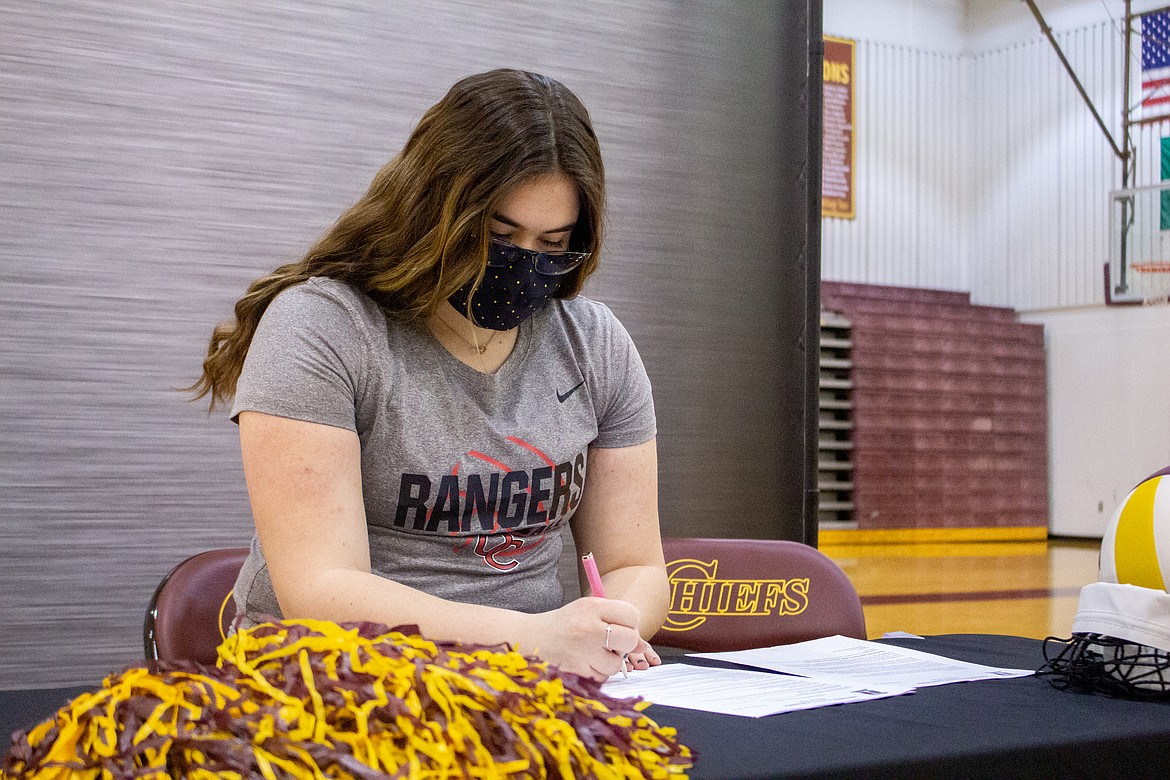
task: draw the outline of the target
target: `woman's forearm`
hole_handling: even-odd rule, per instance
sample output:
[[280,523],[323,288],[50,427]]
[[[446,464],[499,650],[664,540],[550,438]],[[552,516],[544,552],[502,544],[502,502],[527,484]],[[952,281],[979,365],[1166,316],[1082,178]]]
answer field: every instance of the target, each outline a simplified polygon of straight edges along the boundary
[[403,625],[417,625],[421,634],[431,639],[487,644],[508,643],[521,648],[524,644],[531,616],[511,610],[445,600],[372,573],[339,568],[320,572],[302,580],[292,587],[277,588],[279,602],[285,618],[310,617],[338,622],[355,621],[373,621],[392,627]]
[[[449,640],[480,644],[507,644],[527,655],[536,655],[571,672],[602,680],[619,670],[622,656],[636,648],[643,633],[654,628],[640,614],[641,608],[623,599],[581,598],[550,612],[534,614],[444,600],[382,577],[348,568],[326,569],[277,590],[286,618],[302,616],[335,621],[376,621],[390,626],[417,625],[421,635],[434,640]],[[649,591],[656,577],[628,571],[618,579],[629,582],[631,593]],[[615,592],[623,592],[626,586],[614,581]],[[639,597],[639,602],[655,610],[650,601]]]
[[648,641],[660,629],[666,617],[669,605],[669,585],[665,571],[661,566],[629,566],[613,570],[602,577],[607,597],[626,601],[637,607],[640,613],[639,634]]

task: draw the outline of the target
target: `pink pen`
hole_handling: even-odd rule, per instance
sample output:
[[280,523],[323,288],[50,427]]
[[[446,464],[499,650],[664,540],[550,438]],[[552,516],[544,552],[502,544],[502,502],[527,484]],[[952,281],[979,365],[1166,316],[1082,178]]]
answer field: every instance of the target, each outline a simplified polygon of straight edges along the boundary
[[[582,556],[582,562],[590,587],[591,595],[598,598],[606,598],[604,587],[593,555],[591,552]],[[628,678],[627,664],[628,654],[623,654],[621,671],[624,678]]]

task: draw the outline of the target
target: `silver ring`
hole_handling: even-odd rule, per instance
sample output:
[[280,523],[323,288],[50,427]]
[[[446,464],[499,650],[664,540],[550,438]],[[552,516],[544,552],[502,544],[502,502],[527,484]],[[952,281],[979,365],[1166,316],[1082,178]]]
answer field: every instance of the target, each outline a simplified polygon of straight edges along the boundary
[[612,624],[606,624],[606,629],[605,648],[608,652],[610,649],[610,637],[612,630]]

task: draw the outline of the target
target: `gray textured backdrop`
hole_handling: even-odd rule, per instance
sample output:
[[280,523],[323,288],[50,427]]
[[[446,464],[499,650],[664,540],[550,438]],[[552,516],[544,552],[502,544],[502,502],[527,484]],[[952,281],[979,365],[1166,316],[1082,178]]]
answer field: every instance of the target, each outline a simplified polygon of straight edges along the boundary
[[784,5],[767,2],[339,2],[59,2],[3,2],[0,23],[0,689],[88,682],[139,658],[142,612],[156,582],[177,561],[200,549],[246,543],[251,531],[234,425],[173,390],[195,380],[211,328],[255,276],[296,257],[363,191],[375,170],[399,149],[422,112],[462,75],[503,64],[540,70],[565,81],[589,106],[602,141],[611,186],[610,243],[600,272],[586,292],[609,303],[635,335],[654,382],[659,413],[663,523],[673,535],[799,536],[800,357],[783,300],[792,293],[785,259],[799,256],[799,237],[781,237],[780,209],[799,225],[802,205],[778,195],[778,172],[799,175],[803,125],[797,106],[787,127],[777,121]]

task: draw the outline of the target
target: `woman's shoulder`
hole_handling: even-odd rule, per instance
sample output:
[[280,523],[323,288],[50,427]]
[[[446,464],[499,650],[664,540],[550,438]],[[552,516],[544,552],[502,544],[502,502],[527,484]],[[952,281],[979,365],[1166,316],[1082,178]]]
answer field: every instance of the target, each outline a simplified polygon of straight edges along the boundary
[[581,295],[568,299],[555,299],[557,304],[555,308],[557,315],[568,325],[572,325],[576,329],[588,332],[605,332],[623,329],[617,317],[608,305],[600,301]]
[[555,306],[546,307],[551,312],[543,327],[548,327],[550,332],[559,334],[559,338],[577,357],[597,366],[622,364],[636,348],[629,333],[608,305],[599,301],[579,295],[571,299],[558,299]]
[[283,289],[279,296],[294,300],[306,300],[321,299],[352,304],[369,298],[355,286],[348,282],[330,277],[314,276]]
[[303,315],[327,315],[331,312],[346,315],[355,320],[368,323],[381,319],[380,311],[376,303],[358,288],[347,282],[327,277],[313,277],[286,288],[273,300],[272,305],[287,310],[294,310]]

